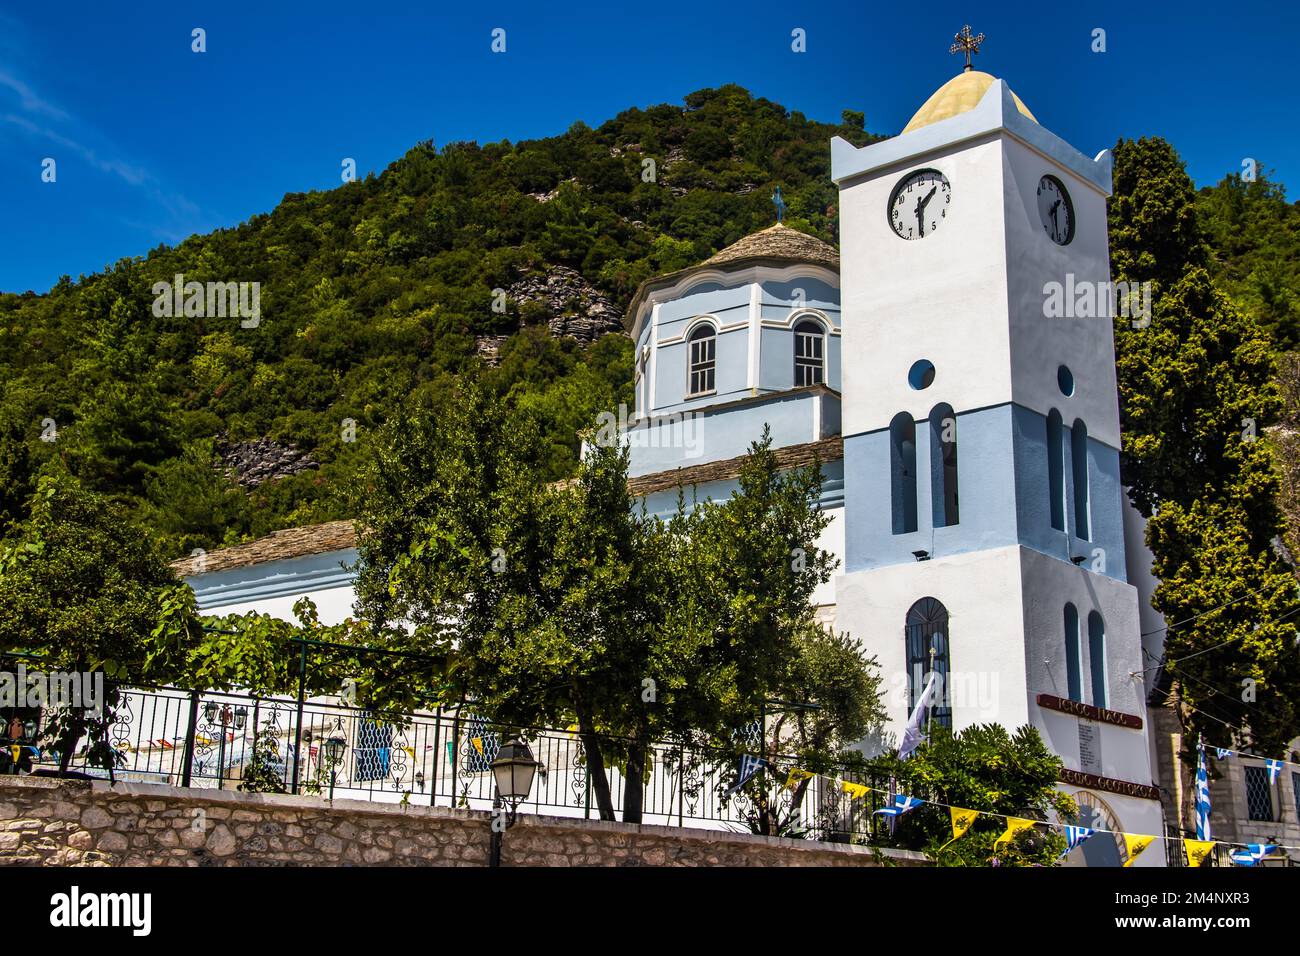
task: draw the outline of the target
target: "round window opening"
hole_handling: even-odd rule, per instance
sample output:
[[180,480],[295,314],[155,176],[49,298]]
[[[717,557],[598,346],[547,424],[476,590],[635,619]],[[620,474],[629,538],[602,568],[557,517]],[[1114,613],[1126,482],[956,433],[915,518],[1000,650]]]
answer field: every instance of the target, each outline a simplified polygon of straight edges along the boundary
[[913,390],[921,390],[930,386],[934,380],[935,374],[935,367],[929,360],[921,359],[914,363],[908,373],[908,381]]
[[1061,365],[1058,369],[1057,377],[1058,381],[1058,386],[1063,395],[1069,396],[1073,395],[1075,388],[1075,384],[1073,376],[1070,370],[1065,365]]

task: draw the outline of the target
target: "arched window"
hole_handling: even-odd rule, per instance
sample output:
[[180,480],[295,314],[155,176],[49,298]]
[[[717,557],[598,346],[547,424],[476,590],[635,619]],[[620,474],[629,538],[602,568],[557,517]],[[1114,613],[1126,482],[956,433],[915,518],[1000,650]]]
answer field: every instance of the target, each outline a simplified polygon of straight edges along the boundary
[[1104,622],[1100,614],[1094,611],[1089,614],[1088,625],[1089,660],[1093,705],[1104,708],[1107,704],[1106,657]]
[[824,382],[824,355],[825,333],[821,325],[813,320],[803,320],[798,323],[794,330],[795,344],[794,357],[794,383],[796,387],[818,384]]
[[712,324],[701,323],[689,335],[689,395],[697,395],[710,393],[715,390],[716,347],[716,332]]
[[1090,539],[1089,504],[1088,452],[1087,432],[1086,427],[1081,420],[1076,420],[1071,430],[1071,449],[1074,501],[1075,535],[1083,539]]
[[1054,408],[1047,418],[1047,441],[1050,515],[1051,527],[1062,532],[1066,531],[1065,516],[1064,452],[1064,428],[1061,415]]
[[890,423],[891,488],[892,528],[894,535],[917,531],[917,487],[916,468],[915,423],[908,413],[900,413]]
[[1084,701],[1082,689],[1082,666],[1079,616],[1075,606],[1071,603],[1066,603],[1064,610],[1064,632],[1067,681],[1069,699],[1080,702]]
[[916,602],[907,612],[905,630],[909,715],[913,711],[931,673],[936,675],[936,689],[927,718],[937,724],[951,728],[952,717],[949,675],[950,656],[949,649],[949,615],[943,604],[934,598],[926,597]]
[[956,422],[955,413],[949,404],[939,404],[930,413],[930,471],[933,527],[955,526],[959,521],[958,500],[958,468]]

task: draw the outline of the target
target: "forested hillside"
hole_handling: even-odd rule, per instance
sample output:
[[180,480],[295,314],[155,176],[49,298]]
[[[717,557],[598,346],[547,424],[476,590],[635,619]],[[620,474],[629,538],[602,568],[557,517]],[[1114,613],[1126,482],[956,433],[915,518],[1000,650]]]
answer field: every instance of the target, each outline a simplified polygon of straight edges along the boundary
[[[64,279],[46,295],[0,294],[0,525],[15,520],[43,461],[57,454],[86,485],[124,499],[175,555],[349,513],[346,496],[371,430],[409,393],[437,403],[453,377],[486,363],[492,386],[534,410],[548,439],[550,473],[567,474],[575,464],[575,432],[600,410],[631,402],[631,345],[614,331],[638,282],[651,275],[690,265],[773,220],[772,189],[781,185],[791,225],[835,242],[835,190],[829,179],[829,140],[834,134],[865,143],[861,114],[845,113],[843,125],[817,123],[732,86],[690,94],[684,105],[629,110],[595,130],[578,123],[561,136],[529,142],[418,144],[380,174],[323,192],[287,195],[273,212],[74,281]],[[186,282],[260,282],[261,319],[256,328],[242,328],[238,318],[155,317],[151,287],[180,273]]]
[[[529,142],[418,144],[380,174],[327,191],[287,195],[272,212],[74,281],[65,278],[46,295],[0,293],[0,531],[18,519],[42,464],[57,455],[85,485],[118,498],[159,534],[169,555],[226,544],[281,528],[351,515],[350,495],[371,433],[407,394],[436,405],[457,376],[481,367],[491,387],[534,414],[544,431],[549,475],[567,475],[576,462],[575,434],[600,410],[631,402],[632,344],[615,330],[636,285],[648,276],[684,267],[774,220],[769,196],[778,184],[789,206],[787,224],[836,242],[836,193],[829,177],[829,140],[835,134],[865,144],[861,113],[845,112],[842,124],[824,124],[729,86],[690,94],[684,104],[629,110],[594,130],[578,123],[562,135]],[[1215,280],[1273,333],[1279,351],[1300,344],[1300,210],[1263,175],[1251,184],[1236,175],[1198,193],[1196,210]],[[254,329],[231,317],[155,317],[152,285],[180,273],[187,282],[260,282],[262,318]]]

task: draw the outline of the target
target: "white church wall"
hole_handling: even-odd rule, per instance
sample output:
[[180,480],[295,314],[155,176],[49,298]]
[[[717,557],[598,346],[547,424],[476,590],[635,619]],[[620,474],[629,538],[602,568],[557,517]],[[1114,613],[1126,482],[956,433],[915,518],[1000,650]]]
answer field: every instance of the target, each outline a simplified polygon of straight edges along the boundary
[[[1081,310],[1075,301],[1065,303],[1071,315],[1049,317],[1045,312],[1048,284],[1103,293],[1109,280],[1106,197],[1097,187],[1009,136],[1003,142],[1003,176],[1007,259],[1015,265],[1006,273],[1013,401],[1044,416],[1056,408],[1068,427],[1078,418],[1087,425],[1089,438],[1119,449],[1119,422],[1112,321],[1108,313],[1072,314],[1089,311],[1086,302]],[[1071,198],[1076,218],[1075,238],[1065,246],[1057,245],[1044,232],[1037,207],[1037,188],[1042,176],[1050,174],[1061,180]],[[1058,384],[1058,370],[1064,364],[1070,371],[1074,382],[1073,394],[1064,394]]]
[[194,590],[202,613],[220,615],[254,612],[268,614],[286,620],[294,620],[292,606],[303,597],[310,597],[316,605],[321,622],[327,625],[338,624],[351,615],[355,598],[353,566],[358,558],[355,548],[262,563],[186,577],[186,581]]
[[[917,419],[926,419],[941,381],[961,382],[961,398],[947,397],[957,413],[1009,401],[1011,389],[1006,293],[1006,244],[1002,234],[1001,147],[992,136],[982,142],[952,145],[871,173],[869,177],[840,189],[843,316],[842,371],[845,398],[844,434],[848,436],[887,427],[895,414],[905,410]],[[906,242],[893,233],[886,214],[892,189],[907,173],[920,168],[938,169],[951,183],[952,199],[943,225],[923,240]],[[919,391],[908,386],[908,370],[918,359],[927,359],[936,366],[935,386]]]
[[[1144,686],[1140,679],[1141,659],[1138,635],[1137,592],[1132,586],[1025,548],[1021,557],[1024,592],[1024,630],[1026,637],[1026,667],[1030,678],[1029,693],[1047,693],[1064,698],[1070,697],[1066,675],[1064,611],[1066,602],[1074,604],[1080,620],[1083,702],[1133,715],[1144,714]],[[1098,612],[1105,626],[1105,701],[1097,700],[1093,694],[1093,666],[1089,657],[1087,622],[1090,612]]]
[[885,706],[891,733],[900,733],[909,715],[906,678],[905,622],[908,611],[916,601],[928,596],[939,600],[949,612],[950,667],[954,730],[978,723],[998,722],[1012,729],[1028,722],[1025,663],[1020,617],[1015,611],[1021,604],[1020,549],[1015,546],[845,574],[836,578],[837,628],[848,632],[879,660],[886,690]]

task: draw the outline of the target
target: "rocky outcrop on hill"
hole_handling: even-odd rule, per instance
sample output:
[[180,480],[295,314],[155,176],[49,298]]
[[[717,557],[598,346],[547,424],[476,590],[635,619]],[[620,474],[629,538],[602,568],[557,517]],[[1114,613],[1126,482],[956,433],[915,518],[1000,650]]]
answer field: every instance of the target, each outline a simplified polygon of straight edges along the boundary
[[623,315],[604,294],[574,269],[562,266],[553,266],[544,274],[534,274],[523,277],[507,289],[508,297],[520,304],[535,303],[544,307],[548,318],[548,327],[553,335],[571,337],[583,344],[589,344],[607,332],[618,331],[622,328]]
[[245,488],[251,488],[268,481],[284,478],[319,466],[309,454],[289,445],[284,445],[266,437],[257,440],[229,443],[222,439],[218,441],[218,448],[224,473]]

